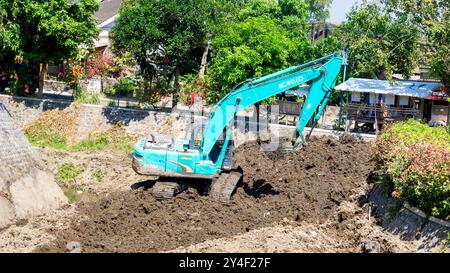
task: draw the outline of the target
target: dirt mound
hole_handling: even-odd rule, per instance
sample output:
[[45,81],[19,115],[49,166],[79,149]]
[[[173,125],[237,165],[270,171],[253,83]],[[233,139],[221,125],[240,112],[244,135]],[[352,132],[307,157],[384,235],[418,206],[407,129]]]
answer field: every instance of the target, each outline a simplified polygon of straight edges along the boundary
[[[190,189],[173,200],[160,202],[154,199],[150,193],[151,181],[133,185],[139,189],[114,193],[96,203],[81,203],[79,207],[81,214],[79,218],[74,219],[70,228],[56,233],[57,239],[52,244],[41,247],[38,251],[67,251],[66,246],[69,241],[81,242],[83,252],[152,252],[169,250],[202,242],[207,240],[230,236],[273,225],[281,222],[322,224],[328,221],[344,222],[346,217],[341,207],[343,201],[354,201],[365,193],[361,190],[368,186],[366,180],[373,166],[370,160],[370,144],[352,141],[342,145],[333,138],[312,139],[310,144],[301,151],[285,155],[275,153],[265,154],[255,142],[242,146],[236,151],[235,164],[241,167],[244,173],[243,182],[237,190],[233,202],[229,205],[218,204],[206,196],[201,196],[195,189]],[[352,242],[344,246],[349,252],[359,249],[358,241]],[[352,230],[341,235],[337,232],[336,236],[351,236]]]
[[45,137],[49,138],[53,138],[57,137],[65,139],[67,144],[70,145],[75,144],[79,125],[78,126],[78,121],[80,114],[80,110],[76,108],[68,108],[64,110],[53,110],[45,112],[34,121],[25,128],[24,129],[25,133],[33,139],[39,139]]

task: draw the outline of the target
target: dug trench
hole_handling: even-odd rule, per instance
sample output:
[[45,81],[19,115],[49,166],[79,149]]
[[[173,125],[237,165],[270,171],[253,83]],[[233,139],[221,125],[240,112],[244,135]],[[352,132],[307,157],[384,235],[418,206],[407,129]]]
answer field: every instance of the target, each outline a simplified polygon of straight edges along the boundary
[[226,205],[215,202],[210,197],[201,195],[197,190],[191,188],[173,200],[159,201],[151,195],[151,182],[138,183],[131,185],[129,190],[113,192],[95,201],[81,202],[77,205],[78,214],[72,218],[68,227],[58,230],[52,230],[56,239],[49,243],[34,250],[40,252],[67,252],[67,244],[74,241],[80,243],[82,252],[162,252],[190,246],[219,238],[226,238],[277,225],[294,226],[311,225],[324,227],[328,237],[332,238],[336,245],[323,248],[319,251],[336,251],[355,252],[366,251],[365,246],[370,240],[378,245],[378,251],[386,252],[404,250],[393,245],[391,241],[386,239],[373,219],[367,224],[367,214],[371,212],[364,203],[365,197],[370,188],[368,180],[374,167],[371,157],[371,144],[346,138],[340,142],[330,137],[312,139],[308,146],[299,151],[286,154],[262,152],[258,143],[249,143],[239,147],[235,154],[234,164],[243,170],[243,178],[236,191],[230,204]]

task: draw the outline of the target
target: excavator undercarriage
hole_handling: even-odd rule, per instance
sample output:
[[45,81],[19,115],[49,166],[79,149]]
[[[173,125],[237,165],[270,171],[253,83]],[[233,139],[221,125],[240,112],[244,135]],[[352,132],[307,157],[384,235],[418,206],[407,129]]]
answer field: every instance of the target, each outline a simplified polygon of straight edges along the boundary
[[[206,187],[203,191],[204,193],[208,193],[211,198],[217,201],[225,204],[229,203],[238,183],[242,177],[242,173],[238,171],[232,171],[228,172],[223,172],[215,177],[213,179]],[[190,184],[187,182],[178,180],[177,182],[174,178],[160,178],[154,185],[152,189],[154,197],[159,200],[166,200],[174,198],[177,195],[188,189]],[[202,184],[201,182],[196,184]]]

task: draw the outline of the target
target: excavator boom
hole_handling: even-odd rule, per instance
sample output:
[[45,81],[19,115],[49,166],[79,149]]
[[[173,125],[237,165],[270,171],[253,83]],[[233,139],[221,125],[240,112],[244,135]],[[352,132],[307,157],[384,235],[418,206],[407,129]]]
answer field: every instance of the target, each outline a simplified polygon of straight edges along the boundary
[[302,132],[306,125],[320,105],[325,106],[333,88],[334,88],[338,74],[339,74],[344,56],[340,52],[320,59],[319,61],[328,60],[323,65],[306,68],[302,66],[293,67],[245,84],[238,89],[230,93],[221,100],[215,107],[210,116],[208,125],[204,133],[201,148],[202,153],[205,157],[209,155],[216,142],[236,113],[254,104],[272,96],[286,91],[302,84],[312,81],[311,88],[301,114],[299,123],[296,131],[298,136],[302,138]]

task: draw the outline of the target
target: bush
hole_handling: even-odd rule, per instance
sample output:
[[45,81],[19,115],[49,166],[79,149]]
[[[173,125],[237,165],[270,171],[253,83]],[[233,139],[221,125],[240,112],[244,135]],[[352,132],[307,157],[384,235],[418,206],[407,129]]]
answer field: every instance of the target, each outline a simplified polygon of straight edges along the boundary
[[375,158],[378,164],[392,180],[394,191],[393,195],[398,197],[403,200],[409,201],[411,205],[419,207],[426,212],[431,215],[445,219],[450,219],[450,133],[443,127],[435,127],[433,128],[414,120],[410,120],[406,122],[395,123],[384,130],[375,145]]
[[133,80],[127,77],[123,77],[121,78],[120,78],[118,83],[116,83],[113,87],[113,94],[116,96],[122,96],[133,95],[134,92],[136,88],[136,84],[133,81]]
[[100,97],[101,99],[101,94],[99,93],[92,93],[82,89],[77,89],[75,95],[75,103],[80,104],[90,104],[99,105],[101,104]]

